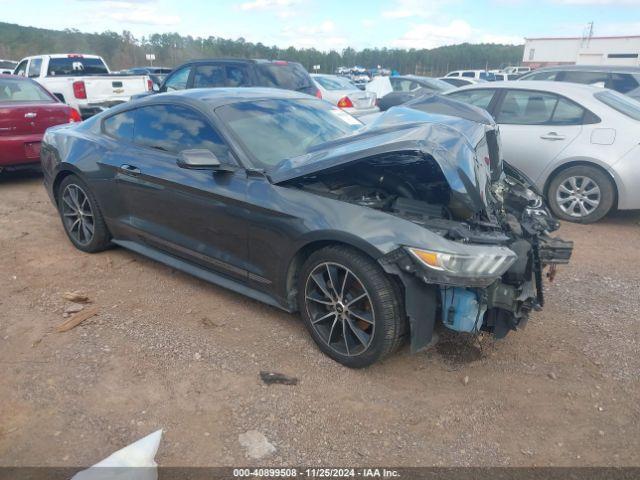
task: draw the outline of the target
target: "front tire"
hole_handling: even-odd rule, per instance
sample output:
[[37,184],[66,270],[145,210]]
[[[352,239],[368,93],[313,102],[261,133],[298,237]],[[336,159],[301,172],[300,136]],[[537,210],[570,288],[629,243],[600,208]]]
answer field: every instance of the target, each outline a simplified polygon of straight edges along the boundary
[[330,246],[314,252],[303,264],[298,281],[298,303],[304,322],[312,337],[320,349],[331,358],[350,368],[360,368],[368,366],[384,358],[396,350],[401,344],[406,327],[406,321],[398,287],[373,260],[352,248],[340,246]]
[[563,220],[579,223],[592,223],[601,219],[612,209],[615,199],[615,192],[613,184],[607,174],[596,168],[585,165],[578,165],[561,171],[555,175],[549,185],[548,194],[549,205],[555,216]]
[[78,249],[88,253],[95,253],[104,250],[110,246],[110,235],[103,217],[96,200],[93,194],[86,183],[76,175],[69,175],[63,179],[58,189],[57,200],[59,213],[66,233],[69,239]]

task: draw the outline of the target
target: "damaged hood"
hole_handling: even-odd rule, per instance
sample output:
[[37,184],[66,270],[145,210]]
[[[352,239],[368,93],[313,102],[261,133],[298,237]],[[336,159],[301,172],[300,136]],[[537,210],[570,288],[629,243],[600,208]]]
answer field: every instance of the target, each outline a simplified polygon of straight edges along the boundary
[[496,129],[489,116],[489,123],[437,113],[429,113],[412,108],[401,106],[393,108],[382,114],[372,123],[366,126],[353,135],[317,145],[309,149],[306,154],[283,161],[267,173],[272,183],[277,184],[319,173],[325,173],[376,156],[397,153],[413,153],[432,156],[441,169],[451,189],[456,201],[464,205],[473,212],[487,210],[488,191],[491,181],[491,169],[486,140],[486,129]]

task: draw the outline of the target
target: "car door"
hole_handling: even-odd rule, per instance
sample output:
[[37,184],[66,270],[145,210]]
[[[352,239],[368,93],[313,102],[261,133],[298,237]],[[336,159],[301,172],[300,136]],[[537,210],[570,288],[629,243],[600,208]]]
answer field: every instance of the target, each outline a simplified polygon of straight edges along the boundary
[[500,127],[504,160],[521,170],[536,182],[548,165],[577,138],[581,131],[585,110],[574,102],[554,94],[540,91],[510,89],[505,91],[495,108],[494,117]]
[[172,104],[157,104],[136,109],[133,142],[121,152],[119,181],[126,205],[129,236],[134,240],[237,279],[246,280],[247,240],[247,222],[245,204],[247,179],[244,169],[238,168],[231,172],[213,172],[209,170],[193,170],[179,167],[177,161],[180,151],[188,149],[207,149],[213,152],[222,163],[236,163],[230,151],[218,133],[202,113],[187,106]]

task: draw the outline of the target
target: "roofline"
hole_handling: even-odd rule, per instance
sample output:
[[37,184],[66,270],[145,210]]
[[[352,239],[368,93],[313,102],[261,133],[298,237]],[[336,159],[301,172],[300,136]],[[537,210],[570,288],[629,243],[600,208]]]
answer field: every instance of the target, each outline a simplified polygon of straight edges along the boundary
[[586,39],[590,40],[609,39],[636,39],[636,38],[640,39],[640,35],[625,35],[621,36],[602,36],[598,37],[594,36],[590,37],[524,37],[525,41],[534,40],[581,40]]

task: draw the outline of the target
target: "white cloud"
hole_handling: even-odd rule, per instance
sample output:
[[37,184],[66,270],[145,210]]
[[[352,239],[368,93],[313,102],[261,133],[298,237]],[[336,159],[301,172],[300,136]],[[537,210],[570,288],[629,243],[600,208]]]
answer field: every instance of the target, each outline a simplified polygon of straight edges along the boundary
[[554,0],[554,2],[558,4],[573,5],[619,5],[636,6],[640,6],[640,0]]
[[297,48],[316,48],[320,50],[327,51],[333,49],[341,49],[346,47],[349,43],[348,38],[336,29],[335,23],[330,20],[326,20],[318,24],[293,26],[289,25],[283,27],[280,34],[277,44],[282,45],[293,46]]
[[302,3],[301,0],[252,0],[254,1],[245,2],[239,5],[240,10],[245,11],[273,11],[279,18],[288,18],[298,15],[297,7]]
[[116,21],[125,24],[154,25],[157,26],[172,26],[180,24],[181,18],[179,15],[171,14],[161,10],[154,0],[98,0],[91,3],[99,4],[88,12],[88,16],[93,23],[97,19],[104,19]]
[[387,10],[381,12],[382,17],[392,19],[415,18],[425,18],[430,17],[440,9],[443,4],[450,3],[449,0],[394,0],[393,5]]
[[240,9],[245,10],[261,10],[286,7],[296,3],[298,3],[294,0],[254,0],[254,1],[242,3],[240,6]]
[[524,38],[518,36],[502,35],[497,35],[486,32],[480,29],[474,29],[466,20],[456,19],[447,24],[439,24],[427,23],[413,24],[405,34],[392,42],[393,47],[423,49],[428,49],[446,45],[458,44],[467,42],[472,43],[488,43],[521,44],[524,42]]
[[392,45],[396,47],[405,48],[427,49],[439,46],[466,42],[471,38],[473,30],[469,24],[463,20],[453,20],[447,25],[437,25],[428,23],[414,24],[409,29],[403,36],[393,41]]

